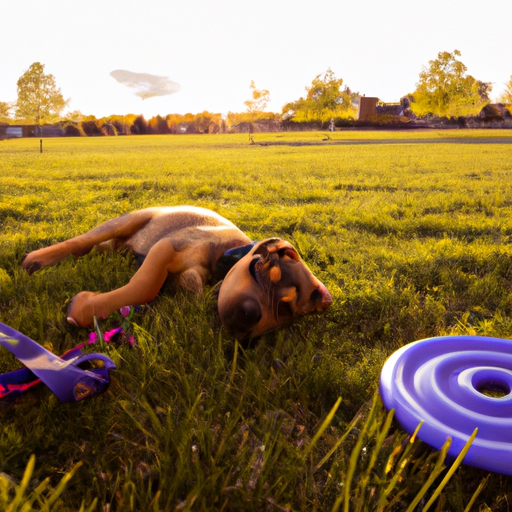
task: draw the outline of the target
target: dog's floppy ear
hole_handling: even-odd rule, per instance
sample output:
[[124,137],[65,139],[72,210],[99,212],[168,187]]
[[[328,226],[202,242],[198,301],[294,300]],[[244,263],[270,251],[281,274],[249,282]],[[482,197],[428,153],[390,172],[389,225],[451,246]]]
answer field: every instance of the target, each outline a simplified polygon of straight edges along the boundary
[[271,282],[276,285],[281,280],[282,274],[280,265],[282,261],[291,260],[297,261],[301,259],[291,245],[279,239],[272,239],[267,242],[259,246],[255,253],[261,255],[261,257],[256,263],[255,270],[261,273],[267,272]]

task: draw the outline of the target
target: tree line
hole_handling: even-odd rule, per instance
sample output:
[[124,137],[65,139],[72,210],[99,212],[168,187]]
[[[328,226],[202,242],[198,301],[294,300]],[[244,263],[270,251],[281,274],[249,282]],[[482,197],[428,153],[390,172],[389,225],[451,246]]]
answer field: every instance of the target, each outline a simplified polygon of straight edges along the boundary
[[[351,90],[331,69],[313,79],[304,96],[283,106],[280,113],[266,112],[271,93],[264,89],[258,89],[253,80],[250,85],[251,97],[245,103],[246,111],[238,113],[229,113],[225,118],[221,114],[206,112],[195,114],[157,116],[147,120],[142,116],[130,114],[97,119],[93,116],[87,116],[77,111],[61,116],[68,103],[64,98],[53,75],[44,73],[44,64],[35,61],[17,82],[17,101],[13,103],[0,102],[0,122],[33,124],[37,127],[56,122],[67,135],[112,135],[158,133],[208,133],[227,132],[236,127],[250,131],[256,125],[266,126],[269,130],[278,125],[287,124],[321,125],[325,127],[327,123],[341,125],[345,121],[356,120],[360,93]],[[474,116],[486,105],[490,103],[491,83],[479,80],[467,73],[467,68],[460,59],[461,54],[457,49],[452,52],[441,52],[422,69],[414,92],[406,94],[411,110],[418,118]],[[512,75],[498,102],[512,106]]]

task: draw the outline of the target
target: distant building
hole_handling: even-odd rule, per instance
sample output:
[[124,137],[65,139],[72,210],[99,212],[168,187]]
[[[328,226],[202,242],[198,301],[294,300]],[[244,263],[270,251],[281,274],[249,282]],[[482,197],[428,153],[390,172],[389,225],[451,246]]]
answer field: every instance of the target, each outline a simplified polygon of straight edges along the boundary
[[362,96],[360,99],[358,113],[358,121],[365,121],[372,117],[376,115],[376,106],[379,100],[378,98],[374,97],[369,97]]
[[358,114],[358,121],[370,121],[374,120],[376,116],[383,115],[394,116],[403,120],[415,120],[417,118],[410,108],[410,102],[408,97],[402,97],[399,103],[388,103],[380,102],[378,98],[374,97],[363,97],[360,98],[360,102]]
[[28,137],[59,137],[65,135],[65,130],[56,125],[44,125],[41,127],[34,125],[18,125],[0,124],[0,139],[6,139]]
[[25,137],[33,135],[33,127],[26,125],[18,125],[0,124],[0,139],[5,139],[18,138]]

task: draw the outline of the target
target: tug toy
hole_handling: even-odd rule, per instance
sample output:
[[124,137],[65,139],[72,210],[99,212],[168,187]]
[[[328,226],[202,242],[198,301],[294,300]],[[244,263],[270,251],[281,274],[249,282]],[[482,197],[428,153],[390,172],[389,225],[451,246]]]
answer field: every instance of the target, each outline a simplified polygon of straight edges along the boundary
[[380,393],[386,409],[395,409],[395,417],[408,433],[413,433],[420,422],[424,422],[418,432],[418,437],[436,449],[441,449],[449,435],[453,439],[447,455],[456,458],[476,428],[478,432],[465,458],[464,463],[486,470],[512,476],[512,340],[473,336],[452,336],[426,339],[406,345],[393,354],[384,364],[380,379]]
[[[25,368],[6,373],[0,375],[0,400],[6,398],[15,399],[35,385],[42,382],[58,397],[61,402],[74,402],[98,395],[106,390],[110,382],[109,377],[109,371],[115,369],[115,365],[111,359],[104,355],[96,353],[82,355],[83,344],[72,349],[59,357],[55,355],[37,343],[21,333],[0,322],[0,345],[8,350],[25,365]],[[99,360],[103,362],[103,368],[81,369],[80,365],[91,360]]]

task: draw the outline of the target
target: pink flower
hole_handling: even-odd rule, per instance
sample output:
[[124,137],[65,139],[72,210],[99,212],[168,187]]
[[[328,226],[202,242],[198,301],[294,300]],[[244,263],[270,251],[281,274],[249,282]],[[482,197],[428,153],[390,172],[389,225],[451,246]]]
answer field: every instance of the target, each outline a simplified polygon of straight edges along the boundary
[[107,342],[111,341],[118,333],[122,333],[122,329],[123,328],[119,327],[106,332],[102,335],[106,343]]
[[95,344],[98,340],[97,334],[95,332],[91,332],[90,334],[89,332],[89,337],[88,344]]
[[121,315],[125,318],[130,314],[131,308],[130,306],[123,306],[120,310]]
[[132,348],[134,347],[135,343],[136,340],[134,335],[130,335],[129,337],[128,335],[128,342]]

